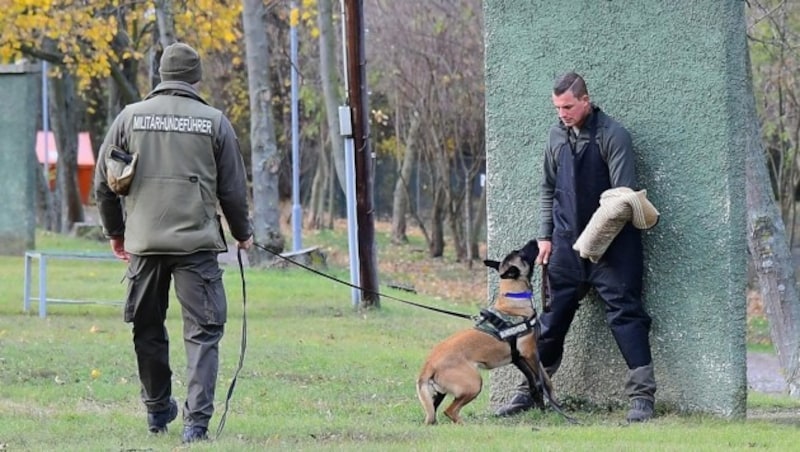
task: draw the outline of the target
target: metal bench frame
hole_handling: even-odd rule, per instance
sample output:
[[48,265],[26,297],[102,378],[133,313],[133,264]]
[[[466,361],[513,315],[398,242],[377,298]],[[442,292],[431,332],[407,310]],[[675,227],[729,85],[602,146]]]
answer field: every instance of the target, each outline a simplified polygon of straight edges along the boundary
[[[113,254],[105,253],[67,252],[63,251],[25,251],[24,282],[24,292],[23,311],[27,313],[30,309],[32,301],[38,300],[39,318],[45,318],[47,314],[47,304],[107,304],[122,305],[121,301],[91,301],[70,299],[48,298],[46,294],[47,292],[47,262],[52,259],[69,260],[117,261],[117,259]],[[39,259],[38,268],[39,273],[38,288],[38,297],[31,297],[32,273],[33,259]]]

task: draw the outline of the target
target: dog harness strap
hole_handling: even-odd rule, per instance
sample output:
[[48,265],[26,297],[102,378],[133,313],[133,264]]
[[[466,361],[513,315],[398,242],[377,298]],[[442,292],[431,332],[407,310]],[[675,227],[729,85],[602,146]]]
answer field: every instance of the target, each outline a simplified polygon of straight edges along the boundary
[[501,338],[506,339],[515,339],[522,336],[526,335],[532,332],[534,327],[535,321],[535,316],[532,322],[527,319],[519,323],[512,325],[508,326],[499,332]]
[[[479,320],[476,324],[476,328],[492,335],[501,340],[512,341],[518,337],[523,336],[532,332],[536,323],[536,312],[529,318],[506,316],[497,313],[490,309],[484,309],[480,311],[480,316]],[[512,323],[512,320],[522,319],[518,323]]]
[[491,311],[486,309],[481,310],[475,326],[478,330],[491,335],[500,341],[504,339],[500,337],[499,333],[506,324],[504,320]]
[[516,346],[516,341],[507,340],[511,348],[512,364],[520,370],[526,378],[532,391],[538,387],[539,382],[537,381],[536,374],[528,365],[522,357]]
[[525,373],[521,367],[519,363],[525,361],[521,359],[521,355],[517,347],[516,342],[516,337],[510,337],[504,340],[509,344],[511,351],[511,359],[513,364]]

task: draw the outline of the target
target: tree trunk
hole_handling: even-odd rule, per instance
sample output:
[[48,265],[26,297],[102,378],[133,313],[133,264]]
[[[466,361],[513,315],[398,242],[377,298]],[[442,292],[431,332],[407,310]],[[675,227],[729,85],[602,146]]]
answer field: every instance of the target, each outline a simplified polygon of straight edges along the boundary
[[[392,243],[399,244],[408,242],[406,230],[407,227],[406,218],[409,206],[409,192],[410,188],[409,184],[413,172],[417,157],[417,145],[416,141],[420,122],[419,115],[412,111],[409,128],[405,141],[403,159],[399,176],[395,184],[393,196],[392,230],[391,239]],[[395,121],[399,121],[398,117]]]
[[37,167],[36,176],[36,183],[37,225],[49,231],[57,231],[53,215],[54,210],[52,205],[53,203],[53,192],[50,190],[49,177],[44,176],[43,167]]
[[326,160],[328,178],[327,176],[327,198],[326,205],[327,219],[326,228],[332,230],[334,227],[334,223],[336,200],[335,194],[337,185],[333,176],[335,170],[334,165],[333,158]]
[[432,168],[433,178],[433,194],[434,198],[433,202],[431,220],[431,234],[429,246],[430,253],[430,257],[442,257],[444,250],[444,223],[448,218],[448,212],[451,207],[450,166],[446,153],[444,140],[439,135],[440,131],[435,127],[431,127],[429,131],[433,144],[431,151]]
[[472,229],[473,225],[472,212],[472,187],[473,179],[465,167],[463,170],[465,185],[464,189],[463,210],[464,213],[463,218],[464,232],[463,236],[464,250],[466,260],[468,268],[472,268],[472,263],[476,256],[473,252],[471,240],[473,236]]
[[[285,243],[280,231],[280,213],[278,183],[281,160],[277,149],[273,114],[271,109],[272,92],[269,76],[270,47],[269,49],[267,10],[262,0],[244,0],[243,18],[250,99],[251,119],[251,153],[252,171],[254,240],[276,253],[283,251]],[[272,260],[272,255],[256,247],[252,247],[248,252],[248,258],[251,265],[262,265]]]
[[469,238],[470,242],[471,253],[470,253],[473,258],[477,258],[479,255],[479,242],[484,241],[486,237],[481,237],[481,233],[484,229],[485,225],[487,200],[485,184],[482,184],[481,189],[481,194],[470,232],[471,234]]
[[174,9],[172,0],[155,0],[154,5],[157,26],[153,29],[154,41],[159,45],[154,45],[150,50],[150,74],[151,88],[155,88],[161,81],[160,76],[160,58],[163,53],[163,49],[177,41],[176,37],[174,17]]
[[321,134],[319,142],[319,156],[313,180],[309,205],[310,211],[308,222],[310,227],[317,230],[322,229],[324,225],[325,206],[327,198],[327,190],[330,185],[327,179],[332,176],[328,172],[329,166],[325,148],[325,142]]
[[444,224],[446,208],[446,197],[443,190],[437,189],[434,194],[431,216],[430,238],[428,243],[429,249],[429,257],[436,258],[443,256],[444,248]]
[[[441,185],[446,191],[447,218],[451,232],[451,235],[457,262],[464,262],[467,258],[467,232],[466,221],[469,218],[465,215],[469,194],[467,191],[470,180],[465,171],[461,173],[463,177],[464,190],[458,190],[451,181],[454,167],[458,168],[458,163],[454,162],[449,156],[443,155],[446,170],[442,177],[446,182]],[[457,139],[456,142],[456,153],[461,152],[461,147]],[[461,160],[458,156],[455,160]]]
[[159,42],[162,49],[176,42],[173,1],[171,0],[155,0],[155,13],[158,32]]
[[69,232],[74,223],[84,221],[84,212],[78,186],[77,162],[78,158],[78,137],[79,129],[78,118],[82,117],[80,105],[76,95],[74,77],[70,74],[65,72],[58,78],[50,78],[50,85],[52,94],[50,108],[54,135],[56,140],[58,152],[56,183],[57,191],[60,195],[60,212],[61,216],[60,227],[61,232]]
[[333,25],[332,8],[332,0],[318,0],[318,22],[319,32],[320,74],[326,113],[327,122],[330,133],[331,151],[334,165],[340,189],[344,191],[346,186],[343,137],[340,135],[338,115],[338,107],[343,104],[338,89],[341,84],[337,67],[335,29]]
[[[795,397],[800,397],[800,303],[798,295],[792,257],[787,242],[784,224],[773,194],[765,164],[765,158],[760,139],[759,127],[756,121],[752,121],[747,140],[746,159],[746,189],[748,246],[756,271],[761,294],[769,323],[771,336],[790,394]],[[757,118],[753,95],[744,100],[749,103],[750,117]]]

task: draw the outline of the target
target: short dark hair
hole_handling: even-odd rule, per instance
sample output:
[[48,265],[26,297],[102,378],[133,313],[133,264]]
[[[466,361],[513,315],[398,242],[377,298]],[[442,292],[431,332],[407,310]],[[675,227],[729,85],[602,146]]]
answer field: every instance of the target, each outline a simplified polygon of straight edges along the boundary
[[569,72],[562,75],[556,79],[553,90],[554,94],[559,96],[569,90],[577,99],[588,94],[588,91],[584,79],[578,74],[574,72]]

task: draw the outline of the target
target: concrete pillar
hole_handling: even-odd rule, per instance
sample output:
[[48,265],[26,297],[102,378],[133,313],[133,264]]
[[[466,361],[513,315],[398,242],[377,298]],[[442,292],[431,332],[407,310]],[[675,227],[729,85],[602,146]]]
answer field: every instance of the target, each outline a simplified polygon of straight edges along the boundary
[[[744,99],[752,95],[748,71],[744,11],[745,3],[719,0],[672,2],[653,0],[563,2],[548,0],[485,0],[489,256],[495,258],[535,237],[538,224],[538,196],[543,151],[550,127],[557,119],[550,99],[555,76],[574,69],[586,78],[592,100],[628,127],[633,137],[640,183],[662,215],[659,225],[643,234],[645,249],[645,305],[654,320],[651,335],[658,386],[657,402],[685,411],[709,412],[728,417],[743,417],[746,409],[745,291],[746,233],[744,160],[749,121],[757,121]],[[623,388],[627,368],[604,320],[602,302],[589,296],[584,302],[568,336],[564,362],[555,379],[556,393],[603,405],[626,403]],[[491,389],[493,405],[508,399],[519,378],[518,370],[508,367],[492,373]],[[497,284],[490,279],[490,294]]]
[[21,255],[25,249],[34,247],[35,225],[35,201],[36,161],[34,149],[40,94],[40,70],[28,64],[0,65],[0,178],[2,185],[0,192],[0,255]]

